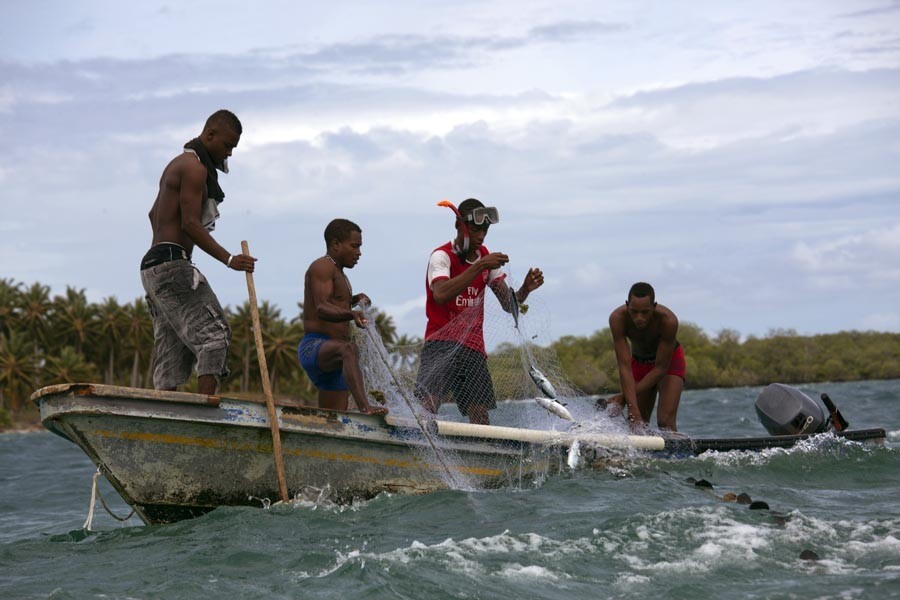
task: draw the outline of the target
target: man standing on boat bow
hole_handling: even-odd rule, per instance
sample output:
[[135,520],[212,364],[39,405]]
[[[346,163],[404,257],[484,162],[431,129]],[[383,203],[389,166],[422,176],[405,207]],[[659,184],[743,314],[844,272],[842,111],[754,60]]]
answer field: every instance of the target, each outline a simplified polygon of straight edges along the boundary
[[359,363],[358,347],[350,338],[350,322],[361,328],[370,325],[362,310],[351,310],[356,305],[372,303],[366,294],[353,294],[350,283],[344,272],[344,268],[353,268],[361,258],[362,233],[360,227],[348,219],[333,219],[325,229],[326,255],[312,262],[305,275],[303,314],[305,335],[298,347],[299,361],[317,390],[319,407],[347,411],[351,392],[360,411],[367,414],[387,414],[387,408],[371,406],[366,396],[363,377]]
[[241,123],[231,111],[219,110],[208,118],[200,135],[185,144],[184,151],[166,165],[160,180],[158,195],[149,214],[153,232],[152,245],[141,261],[141,277],[154,327],[155,349],[154,388],[164,390],[174,390],[188,381],[195,364],[198,375],[198,390],[200,394],[215,395],[220,380],[228,374],[226,362],[231,332],[220,303],[205,278],[190,261],[194,245],[233,270],[253,272],[256,259],[242,254],[232,255],[210,235],[219,216],[218,206],[225,197],[218,183],[217,170],[228,172],[227,159],[238,144],[242,131]]

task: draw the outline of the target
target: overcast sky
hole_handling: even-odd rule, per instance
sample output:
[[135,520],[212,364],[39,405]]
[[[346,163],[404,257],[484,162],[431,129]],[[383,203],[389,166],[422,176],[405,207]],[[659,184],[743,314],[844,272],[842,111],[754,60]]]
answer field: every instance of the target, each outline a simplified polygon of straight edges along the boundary
[[[154,200],[161,170],[215,109],[230,108],[243,120],[244,134],[221,181],[226,197],[215,237],[235,254],[245,238],[258,259],[257,294],[294,316],[307,264],[324,253],[323,228],[334,217],[350,218],[363,228],[363,259],[349,274],[356,291],[364,291],[411,336],[424,332],[424,277],[429,252],[452,237],[452,215],[435,202],[476,197],[499,208],[502,222],[491,230],[485,245],[510,255],[509,276],[519,284],[530,266],[541,266],[548,280],[532,301],[547,322],[544,340],[600,330],[635,280],[653,283],[659,301],[713,335],[724,327],[759,336],[776,327],[816,334],[851,329],[900,332],[900,2],[885,0],[719,2],[551,1],[173,2],[53,1],[0,2],[0,277],[47,284],[58,294],[68,285],[85,288],[93,301],[112,295],[125,302],[143,294],[137,267],[152,237],[146,215]],[[244,277],[197,251],[195,259],[224,304],[237,305],[248,297]]]

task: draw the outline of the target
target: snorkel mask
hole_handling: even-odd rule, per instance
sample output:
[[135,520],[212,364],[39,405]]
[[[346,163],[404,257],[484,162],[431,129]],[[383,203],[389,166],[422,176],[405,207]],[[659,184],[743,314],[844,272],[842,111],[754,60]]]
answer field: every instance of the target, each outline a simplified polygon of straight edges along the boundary
[[470,245],[468,223],[477,226],[491,225],[499,223],[499,210],[495,207],[477,207],[466,214],[465,219],[461,214],[454,204],[448,200],[441,200],[436,205],[450,208],[459,220],[462,226],[464,240],[462,249],[458,254],[464,260]]
[[472,223],[477,226],[481,226],[486,223],[490,225],[499,223],[499,213],[497,207],[477,207],[467,214],[465,218],[466,222]]

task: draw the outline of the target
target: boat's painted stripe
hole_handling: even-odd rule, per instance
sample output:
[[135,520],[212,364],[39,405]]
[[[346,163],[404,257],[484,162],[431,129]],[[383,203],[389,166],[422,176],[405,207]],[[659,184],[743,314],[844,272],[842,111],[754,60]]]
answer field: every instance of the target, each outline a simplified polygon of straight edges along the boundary
[[[92,430],[90,434],[109,439],[122,439],[141,442],[203,447],[203,448],[258,452],[272,454],[272,444],[236,442],[226,440],[169,434],[126,431]],[[420,460],[381,459],[353,454],[325,452],[319,450],[305,449],[283,448],[285,454],[315,458],[333,461],[377,464],[394,467],[407,468],[421,468],[424,463]],[[486,468],[454,466],[454,470],[474,475],[487,476],[499,476],[503,474],[503,470]]]

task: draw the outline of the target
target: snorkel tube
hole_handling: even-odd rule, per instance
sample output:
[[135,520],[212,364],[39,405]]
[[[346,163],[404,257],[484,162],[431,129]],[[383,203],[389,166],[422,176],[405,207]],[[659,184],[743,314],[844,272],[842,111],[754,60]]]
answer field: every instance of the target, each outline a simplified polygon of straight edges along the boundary
[[454,204],[448,200],[445,199],[438,202],[437,205],[449,208],[453,211],[461,224],[464,237],[463,248],[459,251],[457,253],[464,262],[470,245],[468,228],[461,214]]

